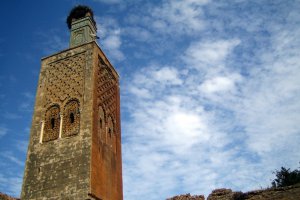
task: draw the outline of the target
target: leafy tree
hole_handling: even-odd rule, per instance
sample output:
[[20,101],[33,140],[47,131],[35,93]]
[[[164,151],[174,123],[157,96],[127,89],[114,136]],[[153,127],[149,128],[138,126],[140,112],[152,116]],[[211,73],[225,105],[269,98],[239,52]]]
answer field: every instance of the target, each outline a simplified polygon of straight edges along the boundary
[[282,187],[293,185],[297,183],[300,183],[300,170],[297,170],[291,171],[290,168],[287,169],[283,167],[281,167],[281,170],[277,170],[274,172],[273,172],[276,176],[276,177],[272,182],[272,186],[273,188]]

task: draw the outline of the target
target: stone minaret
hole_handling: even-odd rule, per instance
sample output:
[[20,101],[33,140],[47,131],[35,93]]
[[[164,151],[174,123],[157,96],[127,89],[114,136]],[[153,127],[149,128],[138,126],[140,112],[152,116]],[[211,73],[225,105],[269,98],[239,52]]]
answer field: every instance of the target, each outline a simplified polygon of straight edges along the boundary
[[55,200],[59,199],[68,200],[123,200],[122,183],[121,135],[120,122],[120,109],[119,76],[96,42],[96,26],[91,9],[85,6],[77,6],[71,11],[67,21],[71,31],[70,48],[49,56],[42,58],[42,62],[37,90],[25,170],[21,195],[21,200]]

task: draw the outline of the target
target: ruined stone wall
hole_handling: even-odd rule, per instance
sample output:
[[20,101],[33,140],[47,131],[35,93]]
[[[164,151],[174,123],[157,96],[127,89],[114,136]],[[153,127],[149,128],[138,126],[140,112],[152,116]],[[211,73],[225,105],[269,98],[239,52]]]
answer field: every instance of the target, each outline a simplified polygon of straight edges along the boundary
[[249,200],[255,200],[259,199],[266,200],[299,200],[300,198],[300,184],[297,184],[297,185],[286,187],[273,189],[261,190],[254,191],[248,192],[244,194],[244,199]]
[[211,194],[208,196],[207,200],[234,200],[237,196],[241,196],[242,195],[239,195],[243,193],[238,193],[238,195],[230,189],[217,189],[213,190]]
[[[299,200],[300,198],[300,184],[295,185],[286,187],[269,189],[261,190],[257,190],[244,193],[240,192],[234,192],[230,189],[219,189],[213,190],[211,194],[208,196],[207,200]],[[176,196],[172,198],[166,199],[169,200],[205,200],[204,196],[192,196],[189,194],[185,195],[182,195]]]
[[279,188],[268,189],[262,190],[257,190],[244,193],[240,192],[232,192],[232,190],[228,189],[219,189],[215,190],[208,196],[207,200],[258,200],[256,199],[263,200],[299,200],[300,198],[300,184],[292,186]]
[[21,200],[19,198],[15,198],[7,195],[0,192],[0,200]]
[[170,198],[166,199],[169,200],[205,200],[205,197],[202,195],[195,195],[191,196],[190,194],[186,194],[184,195],[180,195]]
[[21,198],[25,200],[32,199],[86,199],[89,191],[91,146],[92,118],[92,84],[91,80],[92,74],[92,62],[93,44],[86,44],[75,48],[70,49],[42,59],[42,64],[36,98],[29,145],[22,189]]

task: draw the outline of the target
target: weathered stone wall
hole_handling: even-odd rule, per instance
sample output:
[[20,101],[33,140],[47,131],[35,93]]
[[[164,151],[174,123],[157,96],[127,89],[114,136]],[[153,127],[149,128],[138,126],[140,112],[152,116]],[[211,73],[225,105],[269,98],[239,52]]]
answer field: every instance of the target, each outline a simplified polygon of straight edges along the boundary
[[[91,80],[93,69],[92,60],[93,44],[86,44],[56,54],[42,59],[42,64],[37,92],[29,145],[22,189],[21,199],[27,200],[32,199],[87,199],[90,183],[91,136],[92,130],[92,84]],[[62,125],[59,123],[72,123],[64,119],[69,114],[67,103],[75,99],[79,102],[79,107],[74,114],[74,123],[69,126]],[[53,114],[47,115],[47,110],[54,104],[60,111],[53,116]],[[56,133],[62,128],[61,137]],[[75,127],[74,131],[70,126]],[[78,127],[80,131],[76,131]]]
[[94,41],[53,55],[42,59],[42,64],[37,92],[28,151],[21,196],[23,200],[32,199],[86,199],[123,200],[122,181],[120,110],[119,79],[118,75],[101,50]]

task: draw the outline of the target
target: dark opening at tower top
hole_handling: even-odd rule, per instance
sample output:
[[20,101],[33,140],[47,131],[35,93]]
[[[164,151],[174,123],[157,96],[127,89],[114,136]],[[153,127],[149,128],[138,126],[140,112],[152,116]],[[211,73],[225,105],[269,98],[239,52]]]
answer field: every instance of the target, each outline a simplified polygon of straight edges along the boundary
[[94,15],[92,9],[90,7],[82,5],[77,5],[71,10],[67,18],[67,24],[69,29],[71,29],[72,20],[74,19],[75,20],[88,16],[90,16],[92,20],[92,21],[96,28],[96,23],[94,19]]

